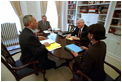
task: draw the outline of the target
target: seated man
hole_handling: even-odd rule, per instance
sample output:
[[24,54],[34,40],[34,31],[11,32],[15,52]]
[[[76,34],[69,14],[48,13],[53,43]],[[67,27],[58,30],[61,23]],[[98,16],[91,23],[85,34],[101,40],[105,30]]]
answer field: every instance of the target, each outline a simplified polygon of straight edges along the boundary
[[43,17],[42,15],[42,20],[40,21],[38,21],[38,25],[37,30],[38,28],[37,32],[43,32],[45,30],[51,31],[51,27],[49,21],[47,21],[47,17],[44,15]]
[[[47,56],[48,51],[47,51],[45,47],[49,46],[49,43],[45,42],[47,43],[41,44],[39,40],[40,38],[40,40],[45,39],[43,36],[36,37],[34,33],[33,34],[33,30],[37,28],[37,23],[35,18],[31,15],[27,15],[23,17],[23,22],[25,27],[22,31],[19,38],[19,42],[21,47],[22,53],[21,58],[20,56],[20,60],[21,60],[23,64],[26,64],[33,61],[37,61],[35,60],[39,61],[39,64],[37,64],[38,69],[39,68],[46,69],[44,70],[49,69],[55,67],[56,65],[54,61],[48,59]],[[31,67],[33,66],[28,66]]]
[[82,41],[89,42],[87,29],[88,27],[84,24],[84,20],[83,19],[79,19],[77,22],[77,26],[74,32],[73,32],[66,37],[66,38],[70,38],[71,36],[75,36],[76,35],[78,37],[72,37],[73,40],[77,40]]

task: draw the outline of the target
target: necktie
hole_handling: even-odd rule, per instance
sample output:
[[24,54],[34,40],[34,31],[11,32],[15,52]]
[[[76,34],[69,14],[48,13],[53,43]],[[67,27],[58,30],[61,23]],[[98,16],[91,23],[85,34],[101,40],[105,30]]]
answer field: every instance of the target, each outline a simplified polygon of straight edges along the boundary
[[46,30],[46,23],[44,23],[44,30]]
[[81,35],[81,29],[79,29],[79,33],[78,36],[80,39]]

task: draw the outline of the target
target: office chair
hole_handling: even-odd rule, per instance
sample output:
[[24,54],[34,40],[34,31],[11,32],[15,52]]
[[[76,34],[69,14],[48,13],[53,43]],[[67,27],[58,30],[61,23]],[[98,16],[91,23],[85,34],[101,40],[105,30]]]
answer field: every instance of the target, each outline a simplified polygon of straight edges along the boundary
[[72,25],[68,25],[68,30],[69,32],[73,32],[76,28],[76,26]]
[[[47,81],[47,79],[45,77],[46,71],[42,69],[38,69],[36,66],[37,63],[39,63],[39,61],[35,61],[28,63],[24,65],[23,64],[20,60],[20,59],[16,61],[14,60],[6,48],[3,44],[2,42],[1,44],[1,61],[9,70],[14,76],[17,81],[18,81],[23,78],[29,75],[33,74],[38,75],[39,72],[43,73],[44,80]],[[33,68],[29,68],[28,66],[32,64],[33,66]]]
[[[105,61],[104,62],[104,63],[116,71],[119,75],[114,79],[112,78],[106,73],[106,77],[104,81],[121,81],[121,71],[119,69]],[[92,81],[92,79],[87,75],[82,72],[83,71],[78,70],[78,73],[74,74],[73,75],[73,79],[72,77],[71,81],[81,81],[82,80],[82,76],[84,76],[88,81]],[[78,76],[79,75],[81,76]]]

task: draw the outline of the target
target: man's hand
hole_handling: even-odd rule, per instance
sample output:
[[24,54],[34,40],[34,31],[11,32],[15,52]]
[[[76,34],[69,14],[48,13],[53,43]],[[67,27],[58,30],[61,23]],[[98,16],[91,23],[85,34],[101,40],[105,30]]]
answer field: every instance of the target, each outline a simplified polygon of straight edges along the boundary
[[80,40],[80,38],[76,37],[72,37],[73,40]]
[[84,46],[81,46],[81,49],[87,50],[88,48]]
[[35,32],[38,33],[40,31],[38,30]]
[[45,40],[45,37],[41,36],[39,36],[37,37],[41,40]]
[[48,29],[48,31],[51,31],[51,29]]
[[47,42],[46,42],[42,45],[46,45],[44,46],[46,47],[51,45]]
[[76,51],[71,51],[71,52],[76,58],[78,55],[78,53],[74,52]]
[[71,34],[70,34],[65,38],[70,38],[71,36]]

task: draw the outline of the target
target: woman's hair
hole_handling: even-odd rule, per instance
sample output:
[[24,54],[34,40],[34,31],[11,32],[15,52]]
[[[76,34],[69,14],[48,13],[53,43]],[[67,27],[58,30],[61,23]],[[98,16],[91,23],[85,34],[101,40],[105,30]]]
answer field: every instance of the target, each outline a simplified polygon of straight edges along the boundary
[[98,23],[97,24],[93,24],[88,27],[88,33],[93,34],[93,38],[96,40],[99,40],[106,39],[105,33],[105,29],[103,25]]

